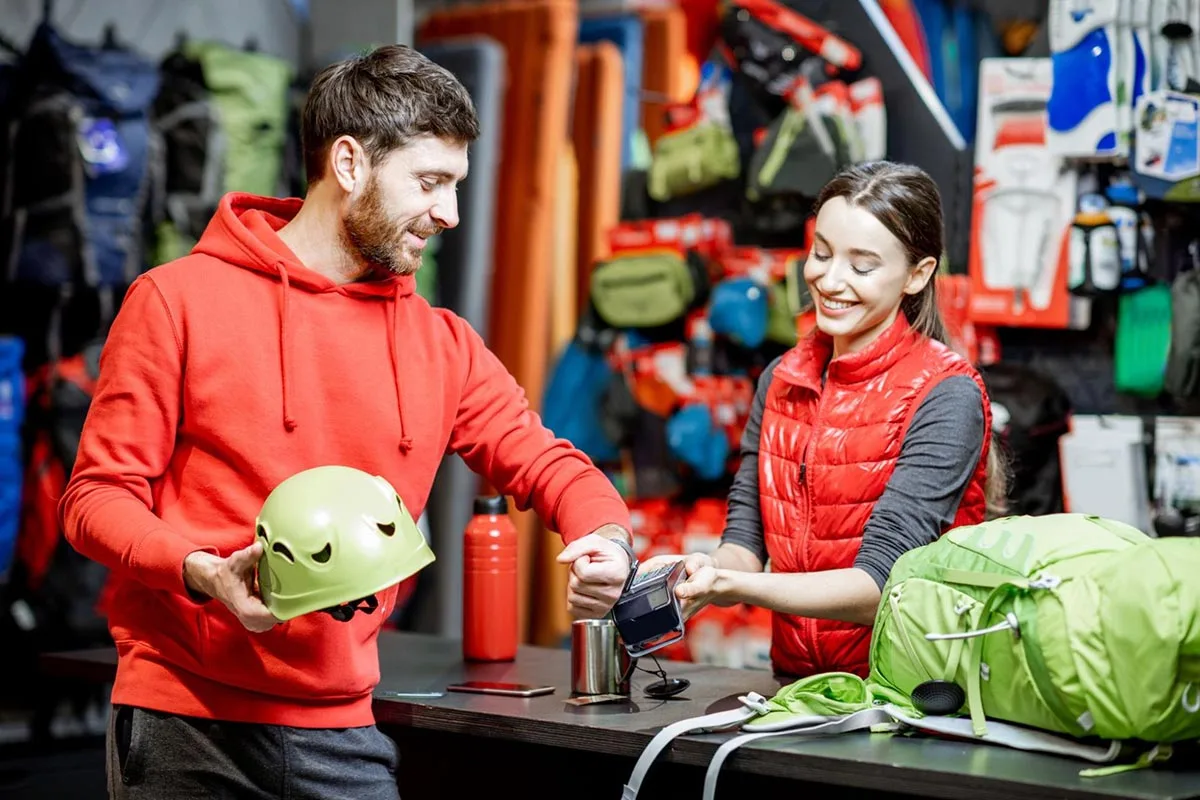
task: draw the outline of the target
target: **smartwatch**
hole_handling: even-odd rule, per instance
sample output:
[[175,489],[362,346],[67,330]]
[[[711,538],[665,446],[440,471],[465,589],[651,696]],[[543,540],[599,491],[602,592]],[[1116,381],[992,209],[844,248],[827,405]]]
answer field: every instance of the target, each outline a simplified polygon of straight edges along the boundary
[[636,576],[638,571],[639,563],[637,556],[630,544],[626,542],[624,538],[618,538],[614,537],[609,539],[625,551],[628,556],[630,565],[630,569],[622,589],[622,594],[628,591]]

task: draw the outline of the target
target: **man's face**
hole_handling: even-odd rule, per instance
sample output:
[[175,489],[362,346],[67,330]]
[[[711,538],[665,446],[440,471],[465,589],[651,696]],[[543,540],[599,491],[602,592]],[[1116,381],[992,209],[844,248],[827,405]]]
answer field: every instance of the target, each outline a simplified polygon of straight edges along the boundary
[[468,167],[467,146],[427,135],[415,139],[405,146],[384,156],[371,166],[364,188],[353,198],[343,217],[344,234],[348,247],[364,262],[380,270],[399,275],[411,275],[420,267],[422,252],[429,238],[458,224],[457,185],[466,175]]

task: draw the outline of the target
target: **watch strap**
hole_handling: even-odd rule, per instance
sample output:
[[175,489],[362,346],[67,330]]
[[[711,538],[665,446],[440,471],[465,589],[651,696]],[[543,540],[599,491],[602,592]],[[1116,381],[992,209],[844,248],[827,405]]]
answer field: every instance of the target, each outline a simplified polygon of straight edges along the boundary
[[630,569],[622,589],[622,593],[627,592],[637,574],[639,563],[637,556],[631,545],[622,538],[613,537],[611,540],[624,550],[628,556],[630,564]]

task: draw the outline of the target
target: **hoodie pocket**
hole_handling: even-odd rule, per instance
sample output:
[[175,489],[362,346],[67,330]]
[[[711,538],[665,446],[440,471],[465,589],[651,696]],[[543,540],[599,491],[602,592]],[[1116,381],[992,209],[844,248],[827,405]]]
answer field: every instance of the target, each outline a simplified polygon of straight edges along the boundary
[[379,680],[378,657],[375,642],[383,620],[379,610],[370,615],[359,613],[347,622],[338,622],[326,613],[314,612],[280,624],[263,633],[249,632],[228,609],[219,604],[209,604],[204,617],[205,675],[208,679],[234,687],[271,696],[302,700],[358,697],[371,691]]

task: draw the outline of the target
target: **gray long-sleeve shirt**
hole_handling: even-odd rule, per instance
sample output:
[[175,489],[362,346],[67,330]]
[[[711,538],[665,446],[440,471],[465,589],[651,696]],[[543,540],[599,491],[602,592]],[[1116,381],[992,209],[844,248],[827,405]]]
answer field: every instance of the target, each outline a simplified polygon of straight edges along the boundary
[[[967,376],[951,376],[938,383],[926,396],[914,414],[904,439],[894,472],[868,520],[854,566],[867,571],[882,589],[897,558],[910,549],[933,542],[952,521],[981,454],[985,425],[981,393],[976,383]],[[744,546],[765,563],[767,558],[759,501],[758,458],[760,432],[767,391],[779,358],[766,367],[760,379],[741,443],[741,461],[731,487],[726,525],[721,541]]]

